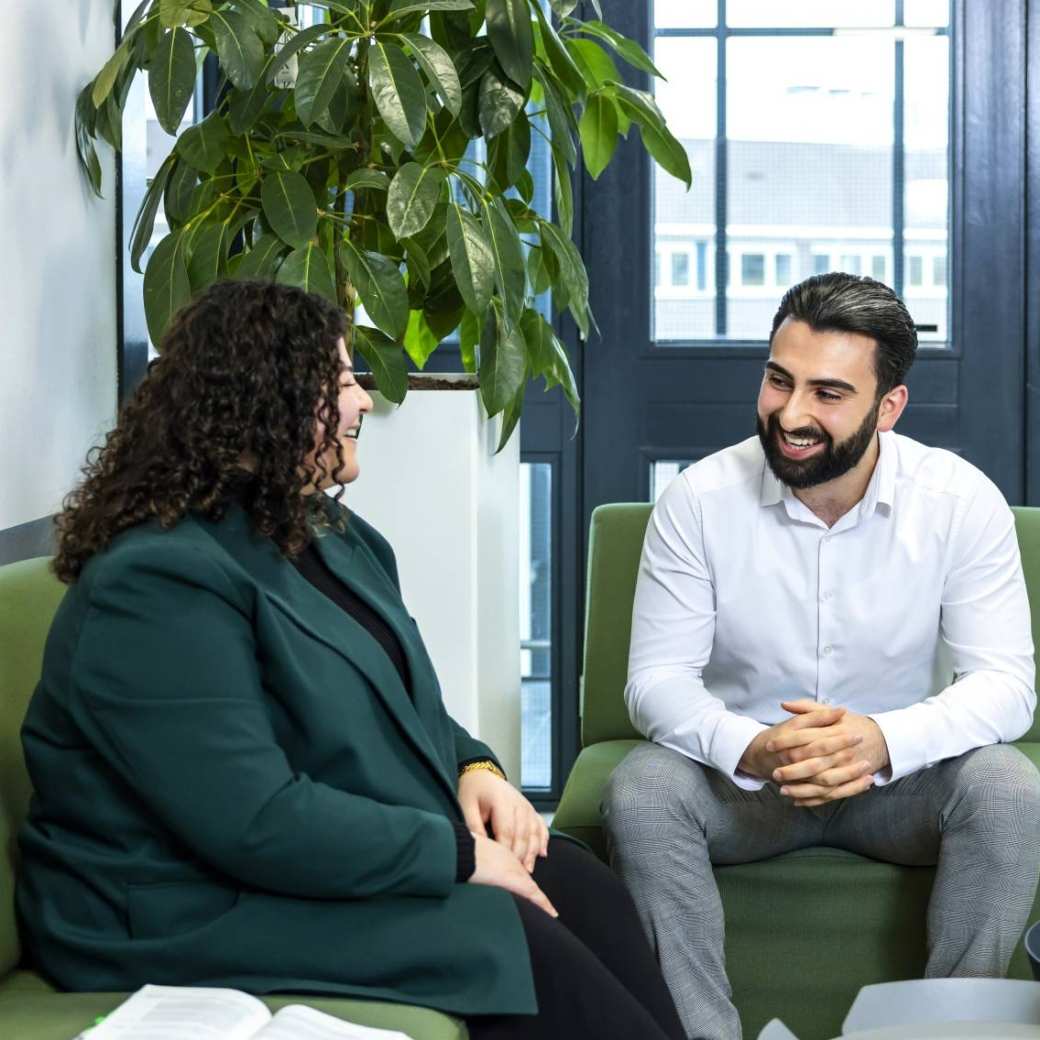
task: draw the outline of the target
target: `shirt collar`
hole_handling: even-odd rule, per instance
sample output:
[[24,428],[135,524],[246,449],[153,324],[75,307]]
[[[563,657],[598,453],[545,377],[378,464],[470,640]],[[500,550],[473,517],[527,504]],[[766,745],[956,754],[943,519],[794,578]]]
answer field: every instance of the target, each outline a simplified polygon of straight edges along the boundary
[[[894,431],[879,433],[879,456],[865,494],[858,507],[860,517],[871,515],[879,505],[890,511],[893,505],[896,479],[897,455]],[[794,498],[793,492],[776,477],[770,468],[763,452],[760,492],[760,505],[766,508]]]

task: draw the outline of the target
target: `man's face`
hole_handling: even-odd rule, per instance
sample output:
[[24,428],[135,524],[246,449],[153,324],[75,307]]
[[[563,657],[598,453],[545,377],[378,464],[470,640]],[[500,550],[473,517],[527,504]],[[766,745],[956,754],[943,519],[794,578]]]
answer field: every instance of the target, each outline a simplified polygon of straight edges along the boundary
[[757,403],[757,429],[768,462],[776,478],[796,490],[813,487],[842,477],[861,461],[874,439],[883,402],[877,399],[877,381],[874,370],[875,340],[864,335],[835,331],[816,332],[807,323],[786,318],[774,336]]

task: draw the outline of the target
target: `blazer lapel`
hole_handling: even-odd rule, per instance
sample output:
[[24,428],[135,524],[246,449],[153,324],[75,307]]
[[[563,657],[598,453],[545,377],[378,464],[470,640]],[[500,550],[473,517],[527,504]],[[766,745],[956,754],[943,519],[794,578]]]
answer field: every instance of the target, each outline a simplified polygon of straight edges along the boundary
[[[236,507],[219,523],[202,522],[205,529],[249,572],[266,596],[301,627],[362,671],[414,748],[450,795],[453,805],[458,799],[453,775],[450,779],[432,738],[390,658],[368,631],[303,577],[268,538],[256,535],[245,512]],[[412,624],[401,606],[395,609],[379,586],[380,577],[400,599],[377,563],[367,560],[367,552],[354,536],[343,537],[331,533],[315,539],[316,548],[332,572],[382,616],[402,642],[413,677],[428,666],[419,660],[401,620]]]

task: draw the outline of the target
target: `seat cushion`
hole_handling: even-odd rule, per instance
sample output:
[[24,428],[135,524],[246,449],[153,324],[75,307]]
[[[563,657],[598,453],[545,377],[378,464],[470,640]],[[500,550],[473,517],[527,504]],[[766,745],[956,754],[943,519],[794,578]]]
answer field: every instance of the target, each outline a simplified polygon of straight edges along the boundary
[[[803,1040],[839,1035],[844,1015],[861,985],[921,976],[925,962],[925,912],[934,874],[933,868],[898,867],[832,848],[809,848],[759,862],[715,868],[726,920],[726,961],[735,1003],[741,1014],[745,1036],[754,1036],[772,1018],[778,1016]],[[603,859],[606,855],[599,808],[607,778],[638,740],[612,740],[587,747],[577,758],[553,822],[555,828],[582,839]],[[1020,942],[1008,973],[1013,978],[1031,978],[1027,958]],[[1040,743],[1020,743],[1016,745],[1040,768]],[[1040,898],[1030,919],[1040,918]]]
[[[19,970],[0,981],[0,1037],[22,1040],[67,1040],[94,1023],[95,1019],[112,1011],[129,996],[124,993],[56,993],[39,975]],[[302,996],[280,995],[262,999],[273,1011],[288,1004],[303,1004],[353,1023],[404,1032],[414,1040],[466,1040],[468,1033],[464,1024],[446,1015],[426,1009],[394,1004],[340,999],[311,998]]]

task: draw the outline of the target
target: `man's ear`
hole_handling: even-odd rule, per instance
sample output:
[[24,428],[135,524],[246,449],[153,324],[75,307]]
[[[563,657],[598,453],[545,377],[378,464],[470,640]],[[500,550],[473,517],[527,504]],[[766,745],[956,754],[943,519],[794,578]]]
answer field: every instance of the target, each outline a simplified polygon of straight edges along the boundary
[[887,432],[893,428],[902,414],[908,402],[908,388],[904,385],[900,385],[891,390],[883,396],[880,404],[877,428],[879,432]]

